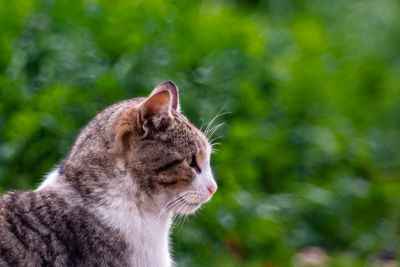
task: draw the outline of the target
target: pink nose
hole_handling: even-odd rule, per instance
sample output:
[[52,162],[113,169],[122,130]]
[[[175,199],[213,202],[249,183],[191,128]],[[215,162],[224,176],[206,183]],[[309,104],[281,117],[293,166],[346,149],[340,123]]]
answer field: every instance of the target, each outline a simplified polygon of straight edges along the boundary
[[207,188],[211,195],[215,193],[217,189],[217,185],[215,184],[211,185],[210,184]]

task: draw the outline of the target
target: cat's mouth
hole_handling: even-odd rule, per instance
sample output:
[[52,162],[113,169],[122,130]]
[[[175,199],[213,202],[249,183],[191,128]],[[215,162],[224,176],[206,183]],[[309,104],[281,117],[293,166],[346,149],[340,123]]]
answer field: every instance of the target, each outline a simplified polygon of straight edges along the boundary
[[178,197],[179,201],[184,204],[191,207],[195,207],[201,205],[201,203],[199,202],[194,202],[185,200],[183,197],[179,196]]

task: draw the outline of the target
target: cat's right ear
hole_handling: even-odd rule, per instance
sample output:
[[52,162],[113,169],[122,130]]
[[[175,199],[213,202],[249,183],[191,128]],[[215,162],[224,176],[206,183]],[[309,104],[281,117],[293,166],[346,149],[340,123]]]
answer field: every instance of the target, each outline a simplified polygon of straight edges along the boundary
[[160,90],[156,92],[153,91],[151,95],[140,104],[138,106],[134,106],[124,112],[119,119],[115,129],[116,133],[116,139],[118,144],[116,150],[124,153],[131,147],[133,134],[142,138],[144,138],[156,131],[164,131],[172,125],[174,121],[171,114],[172,96],[169,90]]
[[143,137],[147,136],[150,131],[165,131],[173,122],[173,118],[171,114],[172,96],[169,90],[161,90],[158,92],[152,93],[138,108],[136,114],[136,120],[137,128]]
[[157,86],[152,92],[150,96],[162,91],[169,91],[171,94],[172,99],[171,103],[171,107],[175,110],[179,112],[180,112],[179,95],[178,91],[178,87],[171,81],[165,81]]

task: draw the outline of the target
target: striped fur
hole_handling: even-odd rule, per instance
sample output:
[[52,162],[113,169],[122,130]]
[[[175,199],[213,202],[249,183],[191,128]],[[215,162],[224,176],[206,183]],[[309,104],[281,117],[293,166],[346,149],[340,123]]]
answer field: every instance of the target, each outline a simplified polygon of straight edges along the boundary
[[[127,244],[120,235],[101,222],[86,209],[81,206],[68,204],[61,198],[53,193],[45,192],[10,192],[0,197],[0,266],[123,266],[127,265],[125,252]],[[95,257],[89,255],[97,255]]]
[[82,130],[67,157],[56,169],[51,172],[36,191],[10,192],[0,196],[0,266],[128,266],[171,267],[173,263],[170,255],[169,232],[173,213],[189,214],[195,211],[204,203],[209,200],[217,188],[211,172],[210,163],[211,148],[206,137],[181,114],[179,108],[178,90],[172,82],[161,83],[147,98],[137,98],[120,102],[109,107],[100,113]]

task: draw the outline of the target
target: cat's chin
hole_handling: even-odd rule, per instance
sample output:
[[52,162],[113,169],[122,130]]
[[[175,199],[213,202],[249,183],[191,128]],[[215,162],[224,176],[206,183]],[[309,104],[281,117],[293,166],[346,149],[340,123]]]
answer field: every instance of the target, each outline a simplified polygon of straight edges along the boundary
[[182,203],[182,204],[175,212],[175,213],[182,214],[190,214],[196,211],[204,202],[204,201],[199,200],[193,201],[189,201],[185,199],[182,197],[178,197],[180,203]]
[[186,215],[194,213],[201,205],[200,203],[199,205],[195,206],[188,206],[183,209],[176,211],[175,214],[179,214]]

